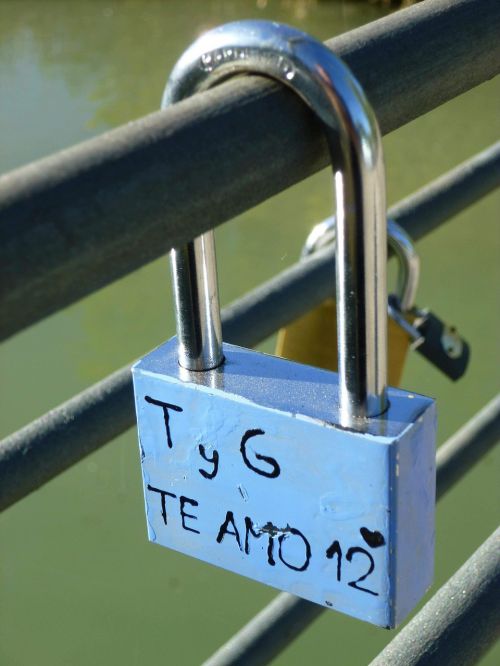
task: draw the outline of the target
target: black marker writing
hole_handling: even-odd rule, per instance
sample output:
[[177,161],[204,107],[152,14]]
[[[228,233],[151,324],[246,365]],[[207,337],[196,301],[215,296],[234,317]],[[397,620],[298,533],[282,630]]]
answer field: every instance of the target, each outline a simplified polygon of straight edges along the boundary
[[269,464],[272,468],[272,470],[267,470],[256,467],[249,460],[246,449],[247,441],[251,438],[256,436],[266,434],[262,429],[251,429],[246,431],[241,440],[240,449],[244,463],[250,469],[260,475],[270,478],[277,478],[280,474],[280,468],[278,462],[273,458],[256,453],[255,454],[256,460],[261,460]]
[[245,519],[245,535],[244,550],[247,556],[250,552],[249,536],[251,535],[255,538],[259,539],[263,534],[267,533],[268,539],[268,545],[267,549],[268,561],[269,565],[274,566],[275,564],[273,553],[274,542],[273,541],[273,535],[269,533],[265,530],[261,528],[254,529],[254,523],[250,517],[246,516]]
[[[228,534],[235,536],[239,549],[242,550],[240,536],[234,520],[234,515],[232,511],[227,511],[225,521],[221,524],[216,541],[220,544],[224,538],[225,535]],[[234,529],[234,531],[229,530],[228,525],[231,524]]]
[[193,506],[198,506],[199,504],[197,501],[184,496],[180,496],[180,511],[182,526],[184,530],[190,531],[199,534],[201,533],[199,531],[186,525],[185,520],[186,518],[190,518],[197,521],[197,517],[192,514],[189,514],[184,511],[185,503],[189,504]]
[[171,497],[175,499],[176,495],[172,493],[168,492],[152,486],[148,484],[147,489],[153,492],[159,493],[161,496],[161,510],[164,524],[167,525],[166,499],[167,496]]
[[369,552],[362,548],[358,547],[351,547],[348,551],[346,555],[346,559],[351,563],[353,556],[357,553],[364,555],[368,558],[370,564],[369,568],[366,573],[355,580],[348,582],[348,585],[354,588],[365,592],[378,597],[378,593],[357,584],[366,579],[374,570],[375,566],[373,557]]
[[167,444],[170,449],[173,446],[170,429],[170,417],[169,410],[177,411],[178,412],[182,412],[183,410],[180,406],[164,402],[153,398],[149,396],[145,396],[145,401],[151,404],[162,408],[166,432],[167,440]]
[[326,557],[331,560],[336,554],[337,558],[337,581],[340,582],[341,580],[341,566],[342,552],[339,541],[336,539],[326,551]]
[[217,450],[214,450],[212,457],[209,457],[203,444],[200,444],[198,448],[201,456],[204,460],[212,464],[213,464],[213,469],[210,473],[200,468],[199,471],[202,476],[207,479],[211,480],[217,475],[219,463],[219,454]]
[[[311,548],[309,542],[303,534],[297,529],[289,526],[286,533],[280,535],[278,539],[279,546],[278,553],[279,558],[285,566],[293,570],[301,572],[306,570],[309,564],[311,557]],[[300,566],[296,566],[285,560],[283,556],[283,543],[291,539],[291,535],[297,536],[303,541],[305,548],[305,558],[304,563]]]
[[274,540],[270,535],[269,537],[268,546],[267,550],[268,564],[271,566],[275,566],[276,563],[274,559]]
[[365,527],[360,527],[360,533],[364,540],[369,546],[373,548],[377,548],[385,545],[385,540],[383,535],[378,531],[372,531]]

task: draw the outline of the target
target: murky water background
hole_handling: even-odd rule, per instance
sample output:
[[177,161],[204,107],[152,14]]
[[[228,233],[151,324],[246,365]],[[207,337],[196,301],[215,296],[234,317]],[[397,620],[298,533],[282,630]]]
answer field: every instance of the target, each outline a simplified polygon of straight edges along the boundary
[[[130,431],[3,514],[1,532],[0,663],[5,665],[170,664],[198,664],[276,594],[274,590],[147,543],[135,431]],[[291,23],[323,40],[381,16],[381,10],[359,2],[136,2],[43,2],[0,2],[0,172],[4,172],[157,109],[167,75],[180,52],[204,29],[237,18],[261,17]],[[1,347],[1,435],[8,434],[172,335],[173,316],[166,260],[161,259],[12,338]],[[418,300],[457,325],[472,344],[473,356],[468,375],[455,386],[414,353],[408,361],[403,386],[437,397],[441,443],[498,391],[498,303],[494,300],[499,278],[498,196],[490,196],[418,244],[424,266]],[[327,170],[223,226],[217,233],[222,299],[225,304],[295,261],[310,226],[330,213],[329,176]],[[499,86],[491,81],[385,138],[388,198],[391,204],[492,143],[498,134],[494,111]],[[438,506],[436,590],[494,529],[498,518],[498,453],[489,455]],[[333,663],[349,666],[368,663],[390,637],[386,632],[329,611],[275,662],[290,665]],[[500,661],[498,649],[481,662],[492,665]],[[260,347],[272,351],[274,339]]]

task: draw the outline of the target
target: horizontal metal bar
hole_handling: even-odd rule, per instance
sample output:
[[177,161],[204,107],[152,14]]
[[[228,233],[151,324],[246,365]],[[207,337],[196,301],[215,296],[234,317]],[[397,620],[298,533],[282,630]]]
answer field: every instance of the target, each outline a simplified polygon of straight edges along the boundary
[[0,512],[50,480],[125,431],[133,425],[135,417],[130,366],[126,366],[60,405],[0,442]]
[[269,663],[276,657],[322,614],[325,608],[319,605],[287,593],[280,593],[213,655],[201,665],[204,666],[263,666]]
[[[125,431],[134,424],[134,410],[130,366],[126,366],[67,401],[0,442],[0,511],[8,507]],[[225,309],[223,313],[223,334],[226,341],[249,347],[254,346],[280,328],[317,305],[331,294],[333,288],[331,278],[332,250],[323,250],[282,272]],[[389,215],[397,222],[401,222],[400,209],[404,212],[404,227],[415,240],[446,221],[448,212],[454,208],[449,200],[459,193],[464,205],[470,205],[484,193],[477,185],[477,171],[483,171],[485,162],[494,170],[500,155],[500,143],[440,178],[440,187],[431,184],[389,211]],[[433,225],[421,224],[418,211],[430,208],[434,204]]]
[[[226,312],[231,318],[231,327],[224,330],[227,341],[238,340],[238,344],[250,347],[272,335],[275,331],[319,304],[333,293],[331,280],[333,251],[326,250],[317,253],[299,264],[285,270],[257,289],[227,307]],[[388,216],[401,226],[415,242],[433,231],[462,209],[472,205],[500,185],[500,141],[492,146],[459,165],[436,180],[417,191],[389,209]],[[247,322],[252,321],[251,328]]]
[[493,399],[479,412],[438,449],[436,458],[437,488],[437,499],[441,499],[450,488],[500,440],[500,394]]
[[485,150],[457,166],[417,192],[398,203],[396,207],[389,212],[389,217],[394,217],[398,224],[411,233],[413,239],[417,240],[433,230],[445,218],[450,218],[458,214],[472,203],[500,186],[500,141]]
[[[281,593],[267,606],[239,631],[210,658],[205,662],[203,666],[265,665],[274,658],[305,630],[326,609],[287,593]],[[441,498],[448,489],[470,470],[471,466],[500,439],[500,396],[497,396],[441,447],[446,451],[446,455],[437,455],[437,499]],[[448,663],[442,660],[441,664]]]
[[[232,80],[210,91],[3,176],[0,181],[0,337],[1,340],[137,268],[167,251],[218,225],[326,166],[327,150],[320,128],[310,112],[292,93],[256,76]],[[495,0],[432,0],[395,13],[327,42],[328,46],[346,61],[365,89],[385,134],[395,129],[497,74],[500,67],[500,4]]]
[[412,620],[372,662],[370,666],[442,666],[449,664],[464,666],[475,664],[500,636],[500,527],[481,546],[432,598]]

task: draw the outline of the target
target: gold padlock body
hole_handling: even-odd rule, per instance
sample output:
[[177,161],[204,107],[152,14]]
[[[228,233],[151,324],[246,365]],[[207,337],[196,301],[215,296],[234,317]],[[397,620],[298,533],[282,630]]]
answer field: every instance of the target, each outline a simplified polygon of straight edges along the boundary
[[[276,348],[276,354],[285,358],[302,363],[334,371],[338,371],[336,304],[334,298],[326,300],[317,307],[279,331]],[[388,318],[388,336],[389,340],[388,359],[388,383],[393,386],[399,386],[406,357],[410,344],[410,338],[407,333],[390,318]]]

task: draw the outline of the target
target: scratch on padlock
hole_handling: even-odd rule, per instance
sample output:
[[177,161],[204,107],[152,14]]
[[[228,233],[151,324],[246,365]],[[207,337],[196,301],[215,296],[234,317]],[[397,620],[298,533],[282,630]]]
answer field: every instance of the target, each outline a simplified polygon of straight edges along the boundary
[[321,514],[325,516],[329,516],[334,520],[338,521],[349,520],[362,516],[367,509],[354,497],[350,499],[332,492],[329,492],[320,497],[319,505]]
[[[146,500],[146,518],[148,534],[150,541],[156,542],[157,538],[150,515],[152,508],[150,503]],[[148,488],[150,479],[149,474],[145,473],[145,468],[143,467],[144,488]],[[141,451],[142,453],[142,446]]]
[[245,502],[247,502],[249,498],[248,492],[247,491],[244,486],[240,485],[238,485],[238,489],[241,496]]

